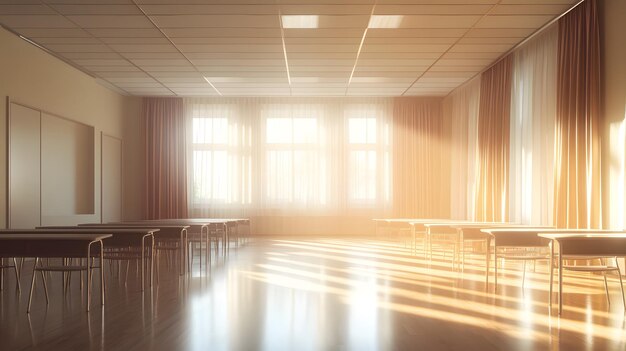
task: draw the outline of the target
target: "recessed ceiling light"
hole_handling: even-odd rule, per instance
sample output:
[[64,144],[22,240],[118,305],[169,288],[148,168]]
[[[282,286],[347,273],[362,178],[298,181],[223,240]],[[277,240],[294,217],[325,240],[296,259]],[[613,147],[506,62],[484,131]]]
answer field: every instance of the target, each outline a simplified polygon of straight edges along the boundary
[[318,28],[319,16],[315,15],[281,15],[282,24],[283,28]]
[[404,16],[402,15],[372,15],[368,24],[368,28],[399,28],[403,20]]

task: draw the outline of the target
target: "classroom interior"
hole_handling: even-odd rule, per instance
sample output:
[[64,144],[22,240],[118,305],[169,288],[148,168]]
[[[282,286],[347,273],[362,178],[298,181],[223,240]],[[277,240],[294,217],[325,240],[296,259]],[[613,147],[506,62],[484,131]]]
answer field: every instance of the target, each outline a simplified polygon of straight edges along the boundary
[[626,0],[0,0],[0,321],[0,350],[622,350],[626,349],[626,301],[622,279],[626,274]]

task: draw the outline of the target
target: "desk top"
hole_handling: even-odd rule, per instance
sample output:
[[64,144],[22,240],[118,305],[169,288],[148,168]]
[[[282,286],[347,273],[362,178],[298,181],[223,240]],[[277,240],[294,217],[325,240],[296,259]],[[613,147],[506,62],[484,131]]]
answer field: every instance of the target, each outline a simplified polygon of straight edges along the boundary
[[408,218],[377,218],[372,220],[377,222],[396,223],[405,223],[409,224],[416,223],[414,224],[428,223],[432,223],[453,222],[462,222],[461,220],[445,219],[436,219],[412,218],[414,219]]
[[134,223],[130,222],[128,223],[103,223],[105,224],[97,223],[86,223],[77,225],[80,228],[100,228],[123,229],[143,229],[156,228],[157,230],[162,229],[188,229],[190,225],[175,224],[171,224],[147,223]]
[[[146,234],[158,232],[161,229],[155,228],[144,228],[140,227],[136,228],[112,228],[88,227],[66,226],[56,226],[54,227],[37,227],[34,231],[35,233],[52,234],[66,233],[77,234]],[[33,230],[10,230],[8,232],[14,232],[18,234],[28,232],[28,231],[33,232]],[[5,232],[0,229],[0,233]]]
[[618,238],[622,239],[626,239],[626,233],[622,231],[618,232],[595,231],[597,232],[579,233],[575,232],[559,233],[539,233],[538,236],[546,238],[555,240],[572,239],[580,239],[591,238],[596,239],[609,238],[614,239]]
[[101,240],[111,237],[111,234],[95,234],[75,233],[71,234],[66,232],[52,233],[41,233],[31,230],[30,232],[26,231],[23,233],[10,233],[0,232],[0,240],[21,241],[62,241],[60,240],[69,241],[89,241],[89,242]]
[[545,226],[530,226],[526,227],[520,226],[515,227],[505,228],[496,227],[492,228],[484,228],[480,231],[492,235],[505,234],[518,234],[522,235],[525,234],[536,235],[539,233],[563,233],[576,232],[580,233],[601,232],[609,233],[614,232],[623,232],[621,231],[600,230],[578,229],[557,229],[553,227]]
[[160,225],[158,224],[167,225],[202,225],[219,224],[223,224],[234,223],[242,221],[248,221],[243,219],[223,219],[195,218],[193,219],[170,219],[148,220],[136,221],[124,222],[108,223],[110,224],[127,225]]
[[429,227],[448,227],[461,229],[465,228],[486,227],[518,227],[521,225],[513,223],[493,222],[475,222],[459,221],[454,222],[442,223],[427,223],[423,225]]

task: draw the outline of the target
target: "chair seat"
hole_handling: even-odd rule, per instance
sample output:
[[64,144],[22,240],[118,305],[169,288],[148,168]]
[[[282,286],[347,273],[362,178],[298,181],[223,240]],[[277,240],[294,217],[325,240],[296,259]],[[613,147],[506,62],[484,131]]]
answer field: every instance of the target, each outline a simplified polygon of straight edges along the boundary
[[563,269],[574,271],[589,272],[595,272],[610,271],[617,270],[616,266],[597,265],[591,266],[579,266],[565,265],[564,264]]
[[[83,271],[87,270],[87,266],[81,265],[70,265],[66,266],[50,266],[36,267],[35,270],[42,271],[49,271],[53,272],[56,271],[60,272],[65,271]],[[98,268],[96,267],[90,267],[93,268]]]

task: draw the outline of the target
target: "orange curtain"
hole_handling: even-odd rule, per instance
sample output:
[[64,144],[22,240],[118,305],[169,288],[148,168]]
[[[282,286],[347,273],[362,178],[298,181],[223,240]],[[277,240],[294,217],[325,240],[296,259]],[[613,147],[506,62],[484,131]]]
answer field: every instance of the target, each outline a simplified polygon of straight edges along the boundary
[[508,183],[509,139],[509,126],[512,76],[512,57],[509,55],[481,74],[481,84],[478,123],[478,180],[477,184],[475,220],[484,221],[508,221],[508,201],[507,197]]
[[146,177],[145,188],[144,218],[149,219],[174,218],[187,218],[187,199],[186,166],[185,158],[186,154],[186,135],[183,99],[179,98],[143,98],[142,122],[145,133]]
[[596,0],[586,0],[559,20],[556,127],[554,219],[557,226],[564,228],[602,228],[601,188],[600,99],[600,51],[598,14]]
[[434,98],[395,98],[394,102],[393,123],[393,201],[394,215],[398,217],[423,218],[450,218],[450,189],[449,160],[447,148],[449,144],[442,112],[442,99]]

